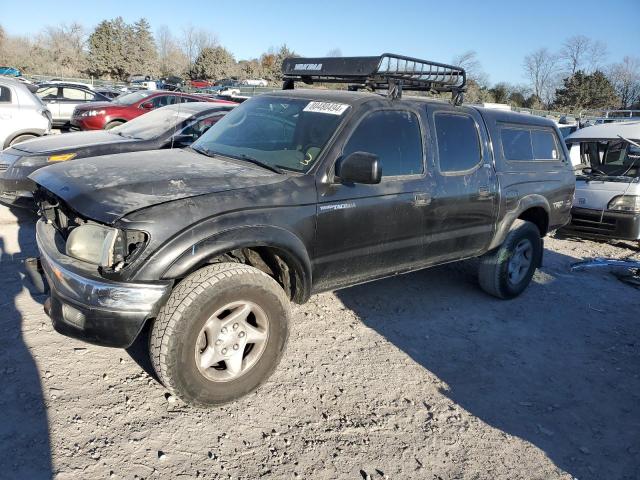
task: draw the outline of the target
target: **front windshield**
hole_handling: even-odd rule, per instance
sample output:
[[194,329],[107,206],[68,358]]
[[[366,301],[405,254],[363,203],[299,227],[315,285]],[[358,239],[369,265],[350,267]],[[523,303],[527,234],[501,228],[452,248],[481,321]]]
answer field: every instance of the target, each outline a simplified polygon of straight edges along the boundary
[[260,96],[249,100],[237,107],[209,130],[196,142],[192,145],[193,149],[210,155],[217,154],[241,159],[246,158],[272,167],[304,172],[309,170],[343,119],[349,106],[345,104],[324,102],[269,96]]
[[618,176],[622,175],[632,177],[636,177],[640,176],[640,148],[623,140],[610,140],[608,141],[593,141],[580,143],[580,156],[582,165],[592,168],[595,174],[614,176]]
[[174,128],[180,123],[192,116],[191,112],[181,111],[173,106],[169,106],[151,111],[117,127],[109,131],[124,137],[148,140],[159,136]]
[[115,104],[126,105],[131,105],[151,95],[153,93],[150,91],[138,91],[118,96],[111,102]]

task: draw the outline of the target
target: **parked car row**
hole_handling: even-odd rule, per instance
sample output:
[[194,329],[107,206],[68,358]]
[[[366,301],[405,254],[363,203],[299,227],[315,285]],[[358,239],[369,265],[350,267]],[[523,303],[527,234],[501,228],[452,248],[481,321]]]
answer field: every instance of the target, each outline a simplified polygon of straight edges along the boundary
[[27,177],[36,170],[54,163],[79,160],[84,158],[138,151],[186,147],[195,141],[224,115],[233,108],[234,104],[218,102],[193,102],[184,104],[175,104],[160,108],[111,129],[47,136],[30,141],[14,145],[0,153],[0,202],[6,205],[35,208],[32,192],[36,186]]

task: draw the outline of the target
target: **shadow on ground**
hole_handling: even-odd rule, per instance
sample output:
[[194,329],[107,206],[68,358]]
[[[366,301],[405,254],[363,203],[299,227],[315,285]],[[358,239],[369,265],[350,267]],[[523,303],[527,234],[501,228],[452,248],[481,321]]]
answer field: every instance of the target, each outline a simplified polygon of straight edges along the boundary
[[[640,343],[637,316],[625,318],[614,310],[621,300],[639,305],[639,293],[607,274],[569,273],[568,265],[577,259],[547,251],[543,270],[523,295],[528,301],[503,301],[485,295],[476,285],[474,264],[453,264],[351,288],[336,293],[340,300],[368,325],[449,385],[442,393],[476,417],[497,429],[525,440],[539,448],[562,470],[580,479],[640,479],[640,392],[638,347]],[[585,278],[578,279],[576,275],[593,275],[593,290],[585,289]]]
[[[8,222],[3,212],[0,228],[0,322],[0,439],[0,477],[32,480],[52,478],[52,463],[47,415],[39,372],[23,336],[23,315],[30,314],[19,308],[19,297],[32,295],[41,304],[45,297],[36,293],[29,284],[23,264],[24,258],[36,255],[34,224],[34,216],[27,212],[17,211],[18,223]],[[39,310],[32,314],[40,314],[42,308],[39,304]]]

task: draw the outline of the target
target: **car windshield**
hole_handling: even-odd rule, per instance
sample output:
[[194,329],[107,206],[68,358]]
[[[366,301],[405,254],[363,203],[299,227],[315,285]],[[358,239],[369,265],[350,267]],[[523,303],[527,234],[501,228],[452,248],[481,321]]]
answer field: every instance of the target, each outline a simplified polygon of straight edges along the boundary
[[344,118],[349,105],[331,102],[322,102],[282,97],[260,96],[249,100],[234,109],[193,144],[192,148],[208,155],[218,154],[234,158],[245,159],[266,165],[272,168],[282,168],[304,173],[310,169],[333,134]]
[[146,98],[153,93],[149,91],[138,91],[122,95],[114,99],[112,103],[116,104],[127,105],[131,105],[135,103]]
[[[640,176],[640,148],[623,140],[610,140],[608,141],[600,141],[584,142],[580,143],[580,155],[582,164],[592,168],[597,173],[613,176],[623,175],[630,177],[636,177]],[[639,143],[635,139],[633,143]]]
[[110,132],[128,138],[133,138],[147,140],[157,137],[176,127],[180,123],[191,117],[194,113],[181,111],[173,106],[168,106],[154,110],[110,130]]

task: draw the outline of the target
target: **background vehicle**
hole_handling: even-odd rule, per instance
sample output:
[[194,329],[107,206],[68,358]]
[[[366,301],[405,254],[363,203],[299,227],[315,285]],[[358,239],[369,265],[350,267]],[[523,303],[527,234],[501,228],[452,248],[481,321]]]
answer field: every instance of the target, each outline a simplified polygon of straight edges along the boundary
[[73,113],[71,120],[71,125],[82,130],[96,130],[113,128],[157,108],[180,103],[199,102],[207,102],[234,103],[213,99],[209,97],[178,92],[142,90],[119,96],[111,102],[101,102],[78,106]]
[[[49,133],[51,128],[51,114],[45,105],[28,89],[26,85],[13,79],[0,77],[0,149]],[[4,169],[5,165],[0,165],[0,172]]]
[[21,71],[13,67],[1,66],[0,67],[0,75],[8,76],[17,77],[21,76]]
[[242,85],[252,86],[267,87],[268,85],[268,81],[264,79],[246,79],[241,82]]
[[572,234],[581,236],[639,241],[640,237],[640,121],[629,121],[595,125],[578,130],[565,139],[569,148],[571,160],[576,170],[576,189],[571,222],[563,231]]
[[[304,303],[311,295],[456,260],[480,256],[479,282],[484,291],[501,298],[513,298],[526,289],[542,258],[544,235],[568,222],[575,181],[565,145],[554,122],[540,117],[459,105],[467,74],[459,67],[386,54],[379,57],[288,59],[283,63],[284,90],[251,98],[227,115],[188,149],[132,153],[44,168],[32,174],[44,219],[38,222],[37,235],[43,268],[52,288],[47,308],[55,328],[64,334],[105,345],[128,346],[150,319],[150,358],[164,386],[188,402],[209,405],[228,402],[257,388],[277,366],[288,336],[289,301]],[[292,90],[295,81],[325,82],[329,78],[358,86],[369,84],[387,88],[386,95],[342,90]],[[395,80],[408,78],[405,88],[452,93],[453,104],[416,97],[404,97]],[[139,165],[135,181],[125,172],[131,163]]]
[[60,82],[49,82],[40,84],[36,92],[36,94],[48,107],[53,119],[53,127],[58,128],[68,128],[74,110],[77,106],[102,102],[109,102],[109,98],[95,91],[80,84],[72,84]]
[[234,106],[228,104],[201,102],[185,103],[160,108],[113,129],[89,132],[79,132],[50,136],[17,145],[0,153],[0,163],[6,169],[0,172],[0,203],[31,208],[35,207],[32,195],[35,185],[27,177],[37,169],[62,161],[74,161],[88,157],[93,157],[127,152],[186,147],[195,141]]
[[193,80],[189,80],[189,84],[194,88],[204,88],[209,87],[214,85],[214,82],[212,81],[200,79],[197,79]]

